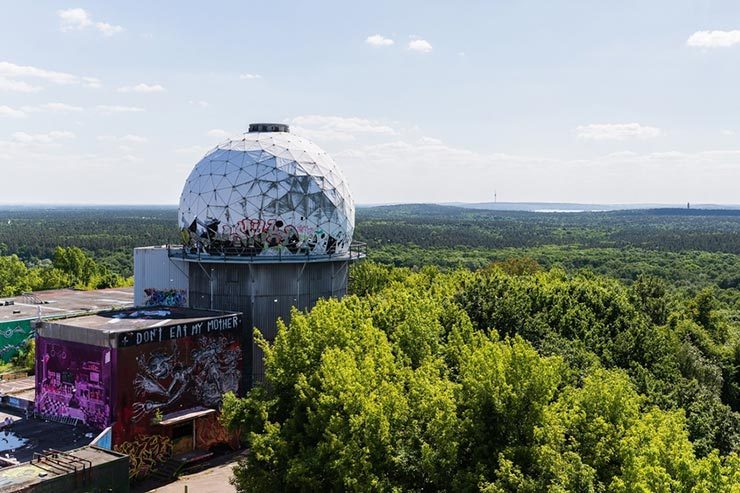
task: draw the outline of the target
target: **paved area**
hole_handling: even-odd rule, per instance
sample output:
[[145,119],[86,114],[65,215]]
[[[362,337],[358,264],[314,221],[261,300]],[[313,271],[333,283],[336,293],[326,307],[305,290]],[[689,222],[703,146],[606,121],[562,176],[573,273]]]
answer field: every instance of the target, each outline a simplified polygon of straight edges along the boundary
[[11,380],[0,380],[0,396],[5,395],[16,395],[29,391],[33,391],[35,387],[35,377],[33,376]]
[[237,490],[229,483],[233,466],[237,464],[242,452],[232,452],[217,456],[200,465],[202,469],[197,472],[180,476],[178,480],[165,484],[150,479],[131,488],[132,493],[183,493],[187,485],[187,493],[233,493]]
[[[133,305],[133,288],[127,287],[85,291],[67,289],[40,291],[27,296],[9,297],[0,298],[0,322],[27,319],[36,319],[40,313],[42,318],[77,315],[117,307],[124,307]],[[11,305],[5,305],[5,301],[14,303]]]
[[0,427],[3,427],[3,425],[8,419],[14,423],[23,418],[17,412],[6,412],[5,408],[0,408]]
[[213,467],[209,469],[189,475],[181,476],[177,481],[161,487],[150,490],[150,492],[165,493],[183,493],[187,485],[187,493],[216,493],[235,492],[237,489],[228,482],[231,475],[231,471],[236,462],[237,461]]

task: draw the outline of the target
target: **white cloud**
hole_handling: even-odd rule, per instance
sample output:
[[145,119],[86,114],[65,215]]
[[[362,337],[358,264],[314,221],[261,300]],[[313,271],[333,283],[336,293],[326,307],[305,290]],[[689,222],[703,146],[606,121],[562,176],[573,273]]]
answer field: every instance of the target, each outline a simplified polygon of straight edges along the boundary
[[58,102],[51,102],[38,105],[30,106],[24,106],[20,109],[27,112],[44,112],[44,111],[65,113],[78,112],[82,112],[84,109],[81,107]]
[[234,133],[226,130],[220,129],[212,129],[208,131],[207,130],[206,135],[209,137],[217,139],[226,139],[234,135]]
[[95,22],[95,26],[100,32],[106,36],[112,36],[112,35],[123,31],[123,26],[113,25],[103,22]]
[[83,30],[88,28],[92,28],[97,30],[105,36],[111,36],[124,30],[122,26],[114,25],[106,22],[94,21],[88,12],[81,8],[71,8],[73,9],[59,10],[57,13],[60,19],[62,32],[67,32],[77,30]]
[[0,76],[11,78],[18,78],[29,77],[41,79],[58,84],[80,84],[80,78],[74,75],[68,73],[52,71],[31,66],[24,66],[15,64],[8,62],[0,62]]
[[132,134],[128,134],[121,136],[112,136],[108,135],[98,136],[97,139],[100,142],[111,142],[129,144],[139,144],[148,142],[148,139],[145,137]]
[[[65,141],[70,141],[76,137],[74,133],[67,131],[52,131],[47,133],[32,134],[24,132],[14,132],[8,140],[0,140],[0,161],[5,160],[23,164],[20,166],[10,167],[11,175],[13,169],[22,168],[24,173],[28,173],[28,168],[43,160],[58,159],[61,146]],[[61,169],[69,170],[68,164],[70,161],[60,161]],[[11,195],[18,190],[4,190],[4,197]]]
[[17,109],[11,108],[7,106],[0,106],[0,116],[21,117],[26,117],[28,113],[51,112],[65,113],[74,112],[79,112],[84,111],[82,107],[56,102],[51,102],[37,105],[27,105]]
[[29,93],[40,91],[41,87],[32,85],[26,82],[9,79],[4,77],[0,77],[0,91],[20,92]]
[[725,47],[730,47],[740,43],[740,30],[725,31],[717,30],[712,31],[698,31],[691,35],[686,42],[687,46],[694,47],[710,48]]
[[102,84],[100,80],[96,78],[90,77],[82,77],[82,84],[84,87],[96,89],[102,87]]
[[242,74],[238,77],[242,80],[253,80],[260,79],[263,77],[259,74],[245,73],[246,74]]
[[469,201],[482,201],[493,195],[493,187],[510,181],[517,183],[526,176],[533,173],[536,165],[550,166],[553,160],[499,153],[487,154],[449,145],[439,139],[427,136],[399,135],[390,140],[370,145],[357,145],[353,143],[347,150],[332,153],[348,178],[354,195],[360,203],[429,202],[440,202],[460,200]]
[[84,111],[82,107],[71,105],[65,103],[53,102],[40,105],[39,107],[45,110],[64,112],[79,112]]
[[394,40],[383,36],[379,34],[375,34],[370,36],[366,38],[365,43],[374,46],[390,46],[394,44]]
[[53,131],[43,134],[30,134],[23,132],[16,132],[12,134],[12,141],[22,144],[34,144],[36,143],[47,144],[63,140],[73,139],[76,137],[74,133],[67,131]]
[[156,84],[151,84],[142,83],[132,86],[124,86],[117,89],[118,92],[125,93],[135,92],[136,93],[153,93],[164,92],[166,89],[162,85]]
[[[499,200],[601,203],[659,202],[666,203],[692,202],[737,203],[737,184],[740,179],[740,146],[735,150],[692,152],[677,152],[670,147],[660,152],[644,153],[623,151],[574,159],[544,155],[534,156],[460,147],[427,135],[417,128],[359,118],[371,127],[393,126],[395,133],[353,133],[354,140],[329,142],[325,147],[336,160],[348,181],[354,196],[359,203],[491,201],[496,188]],[[212,146],[184,144],[181,148],[171,148],[171,154],[157,170],[151,168],[151,160],[137,159],[134,155],[144,146],[112,140],[107,153],[74,153],[75,140],[30,137],[4,138],[0,135],[0,165],[8,182],[34,176],[34,190],[49,201],[68,202],[83,200],[97,203],[174,202],[181,191],[182,180],[166,180],[167,176],[181,176],[183,181],[192,167]],[[7,186],[3,196],[5,202],[29,201],[28,189]],[[68,167],[68,162],[76,162],[75,170]],[[152,176],[161,178],[152,186]],[[9,167],[8,163],[23,163]],[[656,188],[655,183],[666,184]]]
[[408,44],[408,49],[414,51],[422,53],[430,53],[433,49],[431,43],[426,40],[422,39],[412,39]]
[[419,138],[417,142],[420,144],[426,144],[439,145],[443,143],[440,139],[438,139],[426,136],[421,136],[423,137]]
[[0,62],[0,89],[21,92],[36,92],[42,87],[34,86],[24,81],[16,79],[31,78],[39,79],[56,84],[63,85],[79,85],[90,88],[97,88],[102,85],[98,78],[79,76],[63,72],[52,71],[31,66],[25,66],[7,62]]
[[733,136],[737,133],[733,130],[729,129],[723,129],[721,132],[722,135],[727,136]]
[[[516,201],[607,203],[649,202],[654,203],[684,203],[690,197],[691,202],[737,203],[736,185],[740,177],[740,150],[712,151],[689,153],[670,150],[649,153],[619,152],[579,159],[572,159],[543,155],[537,156],[499,152],[488,153],[454,146],[434,138],[415,135],[415,131],[372,145],[353,143],[331,153],[342,169],[358,203],[452,202],[457,201],[473,202],[492,201],[494,188],[498,190],[499,198],[508,197]],[[655,183],[667,183],[665,187],[655,188]]]
[[360,134],[369,135],[395,135],[398,131],[383,123],[363,118],[316,115],[305,115],[293,118],[289,123],[294,126],[297,133],[319,141],[352,141]]
[[638,139],[648,139],[660,136],[662,132],[659,128],[650,126],[644,126],[638,123],[625,123],[621,124],[593,124],[578,126],[576,130],[578,137],[582,139],[593,140],[615,140]]
[[[42,143],[20,144],[16,142],[0,140],[0,164],[3,168],[4,178],[11,182],[20,182],[29,176],[33,176],[31,189],[19,187],[3,191],[3,202],[18,203],[38,203],[40,199],[47,203],[73,203],[108,204],[116,201],[120,203],[131,203],[130,194],[146,186],[146,180],[140,177],[150,172],[151,162],[126,153],[119,152],[85,153],[75,152],[73,147],[61,142],[46,144]],[[157,179],[159,191],[154,187],[149,191],[154,196],[162,193],[162,189],[168,186]],[[115,176],[122,169],[128,170],[122,176]],[[20,164],[16,166],[7,165],[3,161]],[[121,193],[124,188],[130,189],[127,193]],[[75,167],[70,167],[68,163],[75,163]],[[171,195],[169,190],[163,193]]]
[[104,114],[123,113],[141,112],[145,111],[144,108],[139,107],[116,105],[99,105],[95,107],[98,111]]
[[[732,187],[724,182],[740,179],[740,152],[710,153],[683,153],[669,149],[652,153],[618,152],[575,159],[560,156],[515,154],[504,152],[491,152],[451,145],[443,140],[425,134],[418,128],[368,119],[318,115],[306,115],[289,120],[292,132],[308,137],[327,149],[343,170],[358,203],[431,202],[462,201],[492,201],[494,188],[498,190],[499,196],[521,201],[578,201],[598,203],[651,202],[680,202],[686,189],[692,193],[692,202],[698,202],[700,193],[709,196],[712,192],[715,201],[731,201]],[[621,135],[649,135],[655,133],[643,125],[635,127],[625,123]],[[674,175],[681,178],[674,184],[655,191],[653,183]],[[712,185],[704,183],[699,187],[684,185],[697,182],[707,170],[712,170]],[[649,178],[642,179],[638,185],[630,184],[638,174]],[[531,176],[539,177],[533,183]],[[363,131],[372,129],[378,133]]]
[[190,99],[189,104],[200,107],[201,108],[207,108],[211,105],[206,101],[200,100],[191,100]]
[[27,116],[25,112],[21,110],[15,109],[4,105],[0,105],[0,117],[23,118]]
[[57,13],[61,22],[61,29],[64,31],[87,28],[93,24],[92,20],[89,15],[84,9],[78,8],[71,8],[73,9],[59,10]]

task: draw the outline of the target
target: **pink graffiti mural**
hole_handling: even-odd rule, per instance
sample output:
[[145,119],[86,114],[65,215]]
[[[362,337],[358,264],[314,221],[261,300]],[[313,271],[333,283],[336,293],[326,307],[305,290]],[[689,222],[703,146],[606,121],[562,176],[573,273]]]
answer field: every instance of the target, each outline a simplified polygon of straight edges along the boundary
[[111,353],[109,349],[52,339],[38,338],[36,350],[37,356],[37,390],[36,409],[44,414],[55,416],[75,418],[97,429],[102,429],[110,424],[111,408],[110,404],[111,360]]

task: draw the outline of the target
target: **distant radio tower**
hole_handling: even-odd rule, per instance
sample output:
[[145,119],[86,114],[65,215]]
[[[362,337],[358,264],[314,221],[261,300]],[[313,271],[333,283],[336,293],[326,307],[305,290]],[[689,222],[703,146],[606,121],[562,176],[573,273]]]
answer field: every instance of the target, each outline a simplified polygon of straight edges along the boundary
[[494,192],[494,203],[497,203],[497,193],[495,189]]

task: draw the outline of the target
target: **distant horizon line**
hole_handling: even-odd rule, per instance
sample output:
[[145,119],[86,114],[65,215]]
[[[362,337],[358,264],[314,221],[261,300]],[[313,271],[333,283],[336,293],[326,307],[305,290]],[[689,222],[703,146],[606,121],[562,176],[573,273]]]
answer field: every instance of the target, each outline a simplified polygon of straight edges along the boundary
[[[619,203],[597,202],[568,202],[546,201],[484,201],[474,202],[452,201],[437,202],[423,201],[402,202],[392,201],[388,202],[357,203],[355,207],[376,207],[400,205],[430,205],[453,206],[469,205],[480,206],[545,205],[590,206],[618,207],[622,206],[632,208],[640,207],[653,208],[684,208],[688,205],[692,207],[728,207],[735,208],[740,207],[740,203],[693,202],[681,203],[643,202],[623,202]],[[115,203],[47,203],[39,202],[37,203],[0,203],[0,207],[45,207],[49,208],[62,207],[137,207],[175,208],[179,205],[175,203],[167,204],[134,203],[121,204]]]

